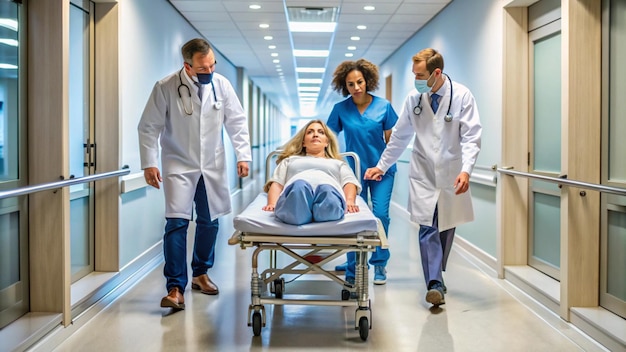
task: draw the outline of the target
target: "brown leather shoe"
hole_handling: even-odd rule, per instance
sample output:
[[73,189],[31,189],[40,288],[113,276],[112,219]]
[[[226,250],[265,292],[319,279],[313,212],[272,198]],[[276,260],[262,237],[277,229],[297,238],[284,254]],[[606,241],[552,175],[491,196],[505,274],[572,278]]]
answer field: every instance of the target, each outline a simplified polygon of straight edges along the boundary
[[202,294],[213,295],[217,295],[219,292],[218,288],[210,279],[207,274],[204,274],[199,276],[192,278],[192,286],[191,284],[192,289],[200,290]]
[[169,291],[168,295],[162,298],[160,306],[166,308],[171,308],[179,310],[185,309],[184,299],[183,295],[176,286]]

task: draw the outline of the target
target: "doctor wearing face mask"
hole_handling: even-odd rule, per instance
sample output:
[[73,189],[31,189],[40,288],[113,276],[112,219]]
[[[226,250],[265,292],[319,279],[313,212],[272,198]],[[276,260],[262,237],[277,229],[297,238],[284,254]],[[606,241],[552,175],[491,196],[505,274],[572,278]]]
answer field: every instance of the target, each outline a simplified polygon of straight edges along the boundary
[[[138,126],[141,163],[146,183],[159,190],[162,181],[165,200],[165,213],[166,221],[163,242],[165,264],[164,273],[168,295],[161,300],[161,307],[177,309],[184,309],[184,294],[188,281],[186,250],[187,229],[195,206],[196,228],[192,263],[192,288],[209,295],[219,294],[218,286],[208,277],[207,270],[213,267],[215,254],[214,249],[219,226],[218,217],[230,213],[231,209],[223,139],[223,129],[228,135],[236,152],[238,177],[247,177],[251,155],[247,117],[230,82],[223,76],[215,72],[216,58],[210,45],[205,39],[193,39],[182,46],[183,67],[156,83],[148,100]],[[159,162],[159,142],[161,154]]]
[[445,303],[444,295],[447,291],[442,274],[445,270],[456,226],[474,220],[469,180],[481,147],[481,125],[475,99],[468,88],[452,80],[443,72],[444,62],[441,53],[429,48],[414,54],[412,70],[415,77],[415,88],[406,98],[397,123],[394,128],[390,140],[376,166],[365,171],[365,179],[379,179],[398,159],[414,136],[409,173],[409,199],[408,210],[412,221],[420,225],[419,238],[421,258],[427,292],[426,301],[436,307]]

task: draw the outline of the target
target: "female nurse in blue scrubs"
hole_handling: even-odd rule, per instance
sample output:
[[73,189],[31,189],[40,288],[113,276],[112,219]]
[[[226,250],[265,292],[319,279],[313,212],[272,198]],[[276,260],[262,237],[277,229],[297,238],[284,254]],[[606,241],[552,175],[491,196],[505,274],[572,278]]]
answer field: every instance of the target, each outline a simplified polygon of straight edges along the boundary
[[[327,120],[327,126],[337,134],[343,131],[346,151],[354,152],[360,157],[362,190],[360,195],[366,200],[371,200],[373,214],[380,220],[387,235],[390,221],[389,214],[389,209],[396,168],[394,164],[382,177],[381,181],[364,180],[363,176],[366,169],[376,165],[391,135],[392,128],[399,118],[388,100],[369,94],[379,87],[378,66],[364,59],[353,61],[344,61],[335,70],[332,83],[334,90],[348,98],[335,105]],[[378,247],[368,262],[375,267],[374,284],[382,285],[386,283],[386,266],[390,256],[389,250]],[[355,273],[356,255],[353,251],[347,254],[347,262],[345,266],[338,266],[337,269],[346,271],[346,281],[354,281]]]

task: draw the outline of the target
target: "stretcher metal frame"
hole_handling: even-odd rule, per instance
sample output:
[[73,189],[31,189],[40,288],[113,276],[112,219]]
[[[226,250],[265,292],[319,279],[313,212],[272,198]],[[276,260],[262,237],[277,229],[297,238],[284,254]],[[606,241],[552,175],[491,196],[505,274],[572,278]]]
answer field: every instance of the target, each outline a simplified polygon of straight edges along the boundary
[[[248,309],[248,326],[252,327],[254,336],[260,336],[261,328],[266,326],[266,316],[264,304],[289,305],[355,306],[355,330],[359,330],[360,338],[365,341],[371,328],[372,315],[368,289],[368,252],[373,252],[377,246],[388,248],[387,238],[380,221],[376,217],[377,231],[362,231],[358,233],[316,236],[300,236],[278,235],[240,231],[236,229],[229,243],[238,243],[243,250],[256,246],[252,258],[251,291],[251,303]],[[292,275],[321,274],[342,287],[340,299],[294,299],[284,298],[285,286],[284,275]],[[325,269],[324,265],[349,252],[356,252],[356,268],[354,285],[341,278],[344,274]],[[259,254],[264,251],[270,251],[270,262],[268,268],[259,273]],[[278,150],[270,153],[266,159],[266,180],[270,179],[271,161],[282,152]],[[277,263],[277,252],[282,252],[294,260],[280,269]],[[354,158],[357,178],[360,178],[360,164],[358,156],[352,152],[345,152],[341,156]],[[367,208],[367,204],[361,197],[357,196],[360,209]],[[269,285],[270,290],[265,289]]]

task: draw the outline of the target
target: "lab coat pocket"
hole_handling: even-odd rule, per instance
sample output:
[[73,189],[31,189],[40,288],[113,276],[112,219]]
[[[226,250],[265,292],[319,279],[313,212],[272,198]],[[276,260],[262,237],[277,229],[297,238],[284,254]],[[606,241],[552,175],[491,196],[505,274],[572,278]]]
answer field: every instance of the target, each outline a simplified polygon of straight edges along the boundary
[[461,158],[457,158],[451,160],[448,165],[448,174],[450,178],[454,181],[454,180],[460,173],[462,169],[462,160]]
[[215,167],[219,170],[223,169],[225,164],[225,151],[223,146],[222,146],[215,148]]

